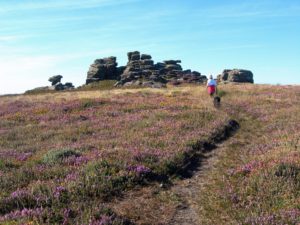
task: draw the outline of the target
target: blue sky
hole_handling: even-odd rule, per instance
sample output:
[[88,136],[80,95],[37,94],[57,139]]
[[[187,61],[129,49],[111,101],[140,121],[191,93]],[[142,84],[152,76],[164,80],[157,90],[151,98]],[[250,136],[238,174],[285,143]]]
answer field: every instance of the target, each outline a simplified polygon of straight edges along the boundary
[[255,83],[286,84],[300,84],[300,0],[230,0],[226,1],[216,0],[205,1],[197,0],[67,0],[0,0],[0,94],[11,93],[19,93],[35,87],[49,85],[48,78],[53,75],[60,74],[64,75],[63,82],[72,82],[76,85],[84,84],[89,66],[95,59],[113,55],[117,56],[119,65],[124,65],[127,59],[125,54],[129,51],[136,50],[151,54],[156,62],[168,59],[181,59],[183,68],[196,70],[206,75],[211,74],[217,75],[227,68],[240,68],[253,70]]

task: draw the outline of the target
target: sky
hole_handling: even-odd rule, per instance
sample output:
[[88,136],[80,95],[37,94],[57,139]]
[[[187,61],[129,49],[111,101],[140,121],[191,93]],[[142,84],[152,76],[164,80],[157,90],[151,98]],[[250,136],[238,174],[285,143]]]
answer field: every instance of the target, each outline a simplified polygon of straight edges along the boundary
[[251,70],[254,74],[255,83],[280,84],[300,84],[300,0],[294,0],[145,0],[0,0],[0,94],[7,94],[20,93],[36,87],[50,85],[48,77],[59,74],[63,75],[62,82],[72,82],[77,86],[84,84],[90,64],[96,59],[116,55],[119,65],[127,64],[127,52],[137,50],[142,53],[151,54],[155,62],[160,62],[167,59],[181,59],[183,69],[190,69],[198,71],[205,75],[212,74],[216,76],[226,69],[238,68]]

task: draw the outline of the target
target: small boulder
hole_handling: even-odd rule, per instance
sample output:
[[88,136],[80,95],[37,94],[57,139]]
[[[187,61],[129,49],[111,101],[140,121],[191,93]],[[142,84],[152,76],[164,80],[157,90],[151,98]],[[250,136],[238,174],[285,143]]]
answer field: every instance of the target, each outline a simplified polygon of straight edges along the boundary
[[65,88],[65,86],[61,83],[56,83],[58,84],[54,85],[54,90],[59,91],[66,89]]
[[138,51],[132,51],[134,52],[129,52],[127,53],[128,59],[128,61],[131,61],[132,59],[132,55],[140,55],[140,52]]
[[147,54],[142,54],[141,56],[141,60],[151,60],[152,58],[152,56]]
[[175,65],[182,62],[180,61],[182,60],[165,60],[164,63],[166,64]]
[[167,64],[165,68],[169,70],[182,70],[182,69],[181,65],[175,64]]
[[149,65],[153,66],[154,65],[154,61],[149,59],[143,59],[145,60],[141,60],[140,64],[141,62],[141,65]]
[[74,87],[74,85],[70,82],[68,82],[64,84],[64,89],[73,89]]

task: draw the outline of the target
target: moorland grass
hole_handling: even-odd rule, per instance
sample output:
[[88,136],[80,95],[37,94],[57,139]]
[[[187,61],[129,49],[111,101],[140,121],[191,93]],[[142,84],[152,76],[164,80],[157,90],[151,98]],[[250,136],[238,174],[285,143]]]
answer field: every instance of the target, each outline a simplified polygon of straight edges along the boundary
[[221,160],[217,161],[213,170],[207,176],[206,183],[201,191],[202,195],[198,199],[200,209],[199,214],[204,224],[299,224],[300,208],[299,164],[300,160],[299,147],[299,140],[300,132],[299,125],[300,111],[299,86],[272,86],[256,85],[243,87],[235,86],[228,88],[225,103],[227,112],[235,116],[240,123],[241,129],[225,150],[219,156]]
[[[58,93],[1,97],[0,105],[0,223],[89,223],[105,221],[127,224],[127,220],[110,211],[108,206],[113,198],[148,182],[152,175],[171,175],[187,158],[187,151],[193,143],[203,140],[207,140],[230,119],[239,121],[240,129],[235,136],[226,142],[227,148],[220,153],[220,158],[206,177],[205,184],[198,198],[200,215],[204,224],[299,224],[299,159],[299,86],[226,85],[219,88],[222,94],[222,104],[220,109],[215,109],[211,100],[207,95],[204,87],[196,86],[172,87],[165,89],[116,89],[64,92]],[[178,199],[170,194],[162,193],[154,189],[155,197],[139,201],[146,201],[147,205],[146,209],[154,212],[157,219],[145,218],[148,224],[164,223],[162,218],[167,216]],[[135,210],[123,211],[123,215],[137,221],[143,221],[142,217],[151,213],[138,208],[137,202],[131,201],[127,207]],[[159,203],[165,211],[164,215],[155,211]]]
[[[95,218],[100,203],[110,201],[113,197],[121,195],[124,191],[149,181],[155,176],[168,175],[177,170],[187,150],[188,143],[209,137],[215,130],[224,125],[229,118],[225,113],[221,113],[214,109],[209,98],[205,98],[205,92],[196,91],[198,96],[194,96],[190,91],[192,87],[158,90],[142,89],[64,92],[52,94],[27,95],[1,99],[0,122],[1,128],[0,133],[1,181],[0,185],[1,191],[0,202],[2,202],[0,213],[0,221],[7,222],[26,222],[34,221],[38,223],[61,223],[65,220],[81,223],[87,223],[94,220],[100,222],[101,218]],[[27,199],[14,198],[14,193],[19,191],[29,196],[33,203],[29,204]],[[66,211],[73,211],[72,216],[66,215]],[[85,205],[90,205],[89,212],[85,209]]]

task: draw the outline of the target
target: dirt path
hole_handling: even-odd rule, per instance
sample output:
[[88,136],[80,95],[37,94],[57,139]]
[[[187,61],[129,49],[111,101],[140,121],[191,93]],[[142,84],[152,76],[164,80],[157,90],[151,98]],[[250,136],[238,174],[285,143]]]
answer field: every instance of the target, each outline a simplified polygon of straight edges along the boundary
[[201,191],[205,181],[208,179],[208,172],[212,170],[216,162],[220,159],[219,155],[227,148],[226,144],[228,139],[233,138],[230,136],[235,135],[232,131],[220,138],[218,136],[215,141],[216,145],[210,149],[206,152],[202,153],[200,157],[201,161],[190,170],[186,173],[190,176],[185,179],[177,181],[171,189],[174,194],[178,196],[182,203],[177,209],[172,219],[169,224],[176,225],[196,225],[203,224],[199,215],[199,207],[198,196],[206,193],[201,193]]
[[[235,121],[230,121],[222,130],[211,137],[211,139],[207,142],[200,143],[196,149],[193,156],[188,161],[186,165],[183,169],[174,174],[174,178],[170,187],[167,183],[165,187],[156,182],[149,186],[142,187],[135,190],[129,191],[120,199],[118,198],[110,204],[110,208],[114,209],[119,215],[123,215],[131,220],[136,224],[167,224],[190,225],[202,224],[199,215],[199,202],[196,201],[201,193],[202,186],[209,177],[208,172],[212,170],[219,157],[218,156],[226,145],[227,141],[234,136],[239,128],[239,124]],[[179,176],[183,177],[184,179],[175,178]]]
[[179,197],[182,203],[178,208],[169,224],[176,225],[197,225],[201,224],[201,218],[199,218],[199,204],[197,201],[197,196],[201,195],[201,190],[207,175],[207,171],[210,171],[213,167],[216,160],[218,160],[218,156],[226,144],[226,143],[217,145],[219,146],[211,152],[204,154],[205,158],[201,163],[195,170],[191,172],[192,176],[183,180],[177,181],[172,188],[171,191]]

